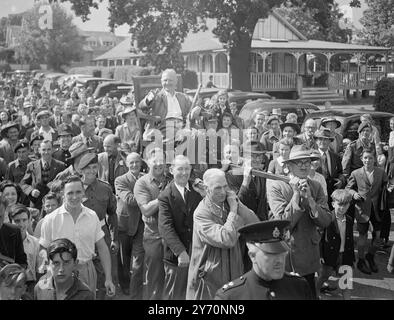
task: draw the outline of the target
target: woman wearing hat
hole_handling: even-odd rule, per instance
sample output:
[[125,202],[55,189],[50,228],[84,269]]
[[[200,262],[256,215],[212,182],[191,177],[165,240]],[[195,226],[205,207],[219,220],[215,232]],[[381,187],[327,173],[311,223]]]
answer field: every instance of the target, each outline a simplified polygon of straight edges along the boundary
[[[296,137],[296,135],[300,134],[300,128],[297,123],[286,122],[279,125],[282,132],[282,138],[291,138],[293,141],[293,145],[299,145],[303,144],[302,140]],[[276,159],[279,155],[279,144],[280,143],[276,142],[273,145],[273,159]]]
[[122,142],[127,143],[131,145],[135,145],[137,149],[137,153],[141,151],[141,127],[140,122],[137,115],[137,110],[135,106],[128,106],[121,114],[122,118],[124,119],[124,123],[120,125],[116,128],[115,134]]
[[334,117],[325,117],[327,118],[323,118],[320,125],[330,130],[332,135],[334,138],[330,145],[330,149],[335,153],[341,155],[342,155],[344,150],[343,143],[343,136],[337,132],[335,131],[341,126],[341,122]]
[[291,150],[289,158],[285,162],[289,169],[290,182],[277,181],[270,186],[270,190],[266,191],[271,195],[268,199],[273,218],[278,219],[287,219],[291,221],[290,226],[290,252],[287,267],[287,271],[292,271],[304,277],[308,282],[316,299],[316,290],[314,276],[320,269],[320,253],[319,246],[320,236],[318,228],[326,228],[331,222],[332,216],[327,205],[327,201],[322,188],[318,182],[307,179],[310,172],[312,161],[319,159],[319,157],[312,155],[310,150],[306,150],[305,146],[301,145],[295,145]]

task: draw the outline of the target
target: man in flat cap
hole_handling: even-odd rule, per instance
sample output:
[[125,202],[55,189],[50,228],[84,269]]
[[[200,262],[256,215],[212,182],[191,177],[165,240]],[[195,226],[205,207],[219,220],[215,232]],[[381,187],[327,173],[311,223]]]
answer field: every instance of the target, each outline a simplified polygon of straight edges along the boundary
[[36,119],[40,122],[40,126],[37,133],[43,136],[45,140],[48,140],[54,142],[56,141],[58,136],[56,130],[50,126],[50,121],[51,113],[47,110],[42,110],[44,111],[39,111],[36,116]]
[[239,229],[239,232],[247,242],[248,252],[253,264],[252,270],[240,277],[226,284],[216,292],[215,300],[312,300],[312,292],[307,282],[304,278],[294,275],[285,272],[285,260],[290,248],[284,240],[284,229],[290,225],[290,221],[286,220],[272,220],[247,225]]
[[376,157],[376,148],[375,143],[370,141],[370,138],[372,134],[372,125],[368,122],[362,122],[358,128],[359,138],[348,145],[344,153],[342,160],[343,173],[347,179],[354,170],[364,167],[361,158],[364,149],[369,149],[373,151]]

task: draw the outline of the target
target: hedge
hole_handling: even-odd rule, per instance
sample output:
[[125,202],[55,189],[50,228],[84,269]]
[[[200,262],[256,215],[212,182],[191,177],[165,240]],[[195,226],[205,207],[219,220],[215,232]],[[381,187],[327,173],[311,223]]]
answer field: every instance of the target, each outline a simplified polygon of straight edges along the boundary
[[394,79],[390,78],[383,78],[383,79],[379,81],[376,87],[374,103],[374,108],[376,111],[389,112],[394,113]]

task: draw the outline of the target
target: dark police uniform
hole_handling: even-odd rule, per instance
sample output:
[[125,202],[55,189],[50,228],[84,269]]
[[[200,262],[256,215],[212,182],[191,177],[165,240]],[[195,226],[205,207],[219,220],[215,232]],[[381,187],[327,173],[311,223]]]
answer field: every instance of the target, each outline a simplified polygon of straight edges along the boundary
[[69,151],[70,150],[65,150],[60,147],[56,149],[56,150],[53,154],[53,158],[55,158],[57,160],[61,161],[65,163],[67,167],[71,165],[72,163],[72,161],[68,159],[72,156],[71,155]]
[[[258,275],[252,267],[252,270],[240,277],[226,284],[216,292],[215,300],[313,300],[312,292],[308,283],[305,279],[299,276],[285,273],[282,278],[273,280],[265,280]],[[271,220],[250,224],[243,227],[239,230],[240,235],[245,239],[247,243],[259,244],[258,248],[263,252],[269,254],[282,254],[290,249],[283,239],[284,229],[289,226],[290,221],[286,220]]]

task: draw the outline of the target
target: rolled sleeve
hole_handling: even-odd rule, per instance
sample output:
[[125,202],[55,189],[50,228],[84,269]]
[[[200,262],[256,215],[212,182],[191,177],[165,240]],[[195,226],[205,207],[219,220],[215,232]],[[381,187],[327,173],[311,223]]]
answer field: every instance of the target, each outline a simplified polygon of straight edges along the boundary
[[53,240],[52,237],[51,230],[48,219],[46,219],[44,218],[41,228],[41,232],[40,236],[39,243],[42,247],[47,248],[52,241]]

